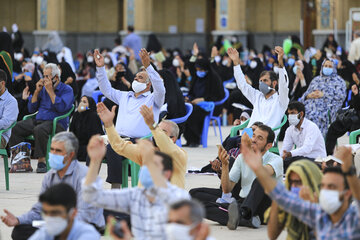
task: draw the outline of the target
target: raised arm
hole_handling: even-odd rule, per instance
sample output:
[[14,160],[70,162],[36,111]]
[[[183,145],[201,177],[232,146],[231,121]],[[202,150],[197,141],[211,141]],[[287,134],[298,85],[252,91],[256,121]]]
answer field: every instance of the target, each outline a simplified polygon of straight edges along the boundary
[[[230,158],[225,149],[221,146],[220,145],[218,152],[218,156],[222,163],[221,179],[221,183],[222,189],[224,193],[230,193],[236,184],[236,182],[231,181],[229,177],[229,158]],[[234,162],[233,168],[234,167],[236,167]]]
[[161,77],[158,72],[154,69],[150,63],[150,58],[148,52],[143,48],[139,53],[142,63],[146,69],[153,87],[154,102],[157,107],[159,108],[164,104],[165,96],[165,90],[164,83]]
[[99,84],[100,91],[105,95],[105,97],[109,99],[115,103],[119,105],[119,97],[121,96],[122,92],[111,87],[110,81],[108,80],[104,65],[104,58],[99,52],[96,48],[93,55],[96,65],[96,77]]
[[106,132],[110,143],[114,151],[120,155],[125,156],[125,157],[130,159],[139,165],[142,165],[142,161],[139,148],[136,144],[132,144],[130,141],[126,141],[120,137],[115,128],[113,122],[113,118],[114,120],[116,106],[113,106],[111,113],[101,101],[97,105],[97,111],[98,115],[103,122],[105,127]]
[[288,89],[289,80],[286,69],[285,68],[283,62],[284,51],[283,50],[280,46],[276,46],[278,47],[275,47],[275,51],[278,55],[279,69],[279,82],[278,86],[280,103],[284,106],[287,107],[287,106],[289,102],[288,93],[289,95],[289,87]]
[[252,103],[254,103],[261,92],[257,90],[247,83],[244,75],[241,69],[240,65],[240,61],[239,54],[237,50],[233,48],[229,48],[228,50],[228,54],[230,58],[233,62],[234,67],[234,75],[237,85],[240,90],[248,100]]

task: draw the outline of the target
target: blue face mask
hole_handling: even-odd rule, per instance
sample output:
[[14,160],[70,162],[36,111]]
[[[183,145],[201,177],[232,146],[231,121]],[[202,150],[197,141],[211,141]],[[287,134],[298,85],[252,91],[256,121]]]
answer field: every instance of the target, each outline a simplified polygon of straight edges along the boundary
[[267,65],[269,68],[273,68],[273,64],[272,63],[268,63]]
[[299,193],[301,188],[297,187],[291,187],[291,192],[297,194],[295,195],[299,196]]
[[295,59],[291,58],[289,58],[287,62],[289,66],[293,66],[295,63]]
[[328,76],[332,74],[333,72],[333,68],[325,67],[323,69],[323,74],[326,76]]
[[141,167],[139,174],[139,180],[142,185],[143,186],[147,189],[152,187],[154,184],[152,178],[148,169],[145,165]]
[[293,72],[296,76],[297,72],[298,66],[294,66],[293,68]]
[[196,75],[200,78],[204,78],[206,76],[206,72],[204,71],[196,71]]
[[64,156],[60,155],[56,155],[56,154],[49,153],[49,164],[51,168],[58,171],[64,168],[66,164],[62,161],[64,161]]

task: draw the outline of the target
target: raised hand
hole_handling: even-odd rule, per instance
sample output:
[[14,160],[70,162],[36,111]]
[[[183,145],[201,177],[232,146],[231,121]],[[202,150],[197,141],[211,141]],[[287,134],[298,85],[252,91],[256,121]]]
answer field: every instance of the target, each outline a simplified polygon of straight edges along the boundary
[[352,92],[354,95],[358,95],[359,90],[358,89],[357,85],[355,84],[353,84],[351,88]]
[[51,79],[44,79],[44,84],[45,90],[49,93],[54,92],[54,88],[53,83]]
[[[245,162],[254,172],[260,168],[262,167],[262,156],[259,150],[255,152],[251,147],[251,140],[247,134],[248,133],[244,133],[242,136],[241,141],[241,152],[243,156],[243,158]],[[250,145],[249,143],[250,141]]]
[[145,48],[142,48],[139,53],[139,55],[141,59],[143,65],[146,69],[150,64],[150,58],[149,54]]
[[302,186],[299,193],[300,198],[302,198],[304,200],[309,201],[313,203],[317,203],[318,201],[318,197],[316,192],[315,191],[312,195],[311,192],[311,191],[309,187],[307,186]]
[[114,226],[116,221],[114,217],[112,216],[108,216],[107,221],[106,229],[109,234],[113,240],[130,240],[131,238],[131,232],[127,225],[126,221],[123,220],[120,222],[121,228],[123,232],[123,237],[121,238],[117,236],[114,232]]
[[154,148],[153,144],[149,140],[141,139],[143,140],[138,140],[137,143],[139,147],[140,150],[141,148],[141,155],[143,160],[143,164],[147,164],[146,165],[152,161],[153,159],[155,149]]
[[335,153],[334,156],[339,159],[342,160],[343,164],[341,166],[343,172],[348,172],[350,168],[353,164],[353,160],[352,151],[351,147],[340,146]]
[[22,95],[22,99],[25,100],[27,100],[30,95],[29,86],[26,86],[23,91]]
[[45,80],[41,79],[36,83],[36,90],[34,91],[40,92],[42,89],[44,85],[44,81]]
[[283,62],[284,52],[283,48],[279,46],[276,46],[275,48],[275,52],[278,56],[279,67],[282,68],[284,66]]
[[5,212],[6,216],[2,216],[0,217],[3,223],[10,227],[12,227],[18,225],[19,223],[18,219],[10,212],[8,210],[4,209],[3,211]]
[[98,49],[95,49],[94,52],[93,56],[97,67],[103,67],[104,65],[104,58],[100,53]]
[[213,58],[218,55],[218,50],[216,46],[213,46],[212,49],[211,54],[211,58]]
[[87,152],[89,157],[92,163],[93,162],[98,164],[102,164],[101,163],[106,153],[106,147],[103,138],[100,137],[100,135],[95,135],[91,137],[87,146]]
[[228,55],[233,62],[234,66],[238,65],[239,63],[240,65],[240,59],[238,51],[234,48],[229,48],[227,52],[228,54]]
[[220,160],[222,164],[222,167],[228,166],[229,164],[229,160],[230,156],[228,155],[226,150],[221,146],[220,146],[218,150],[218,157]]
[[150,108],[145,105],[142,105],[140,108],[140,113],[143,117],[145,122],[150,129],[153,129],[153,125],[155,121],[154,120],[153,107],[151,106]]
[[193,45],[193,55],[196,56],[199,54],[199,51],[197,43],[195,42]]
[[104,104],[105,103],[99,102],[97,105],[97,111],[98,115],[103,122],[105,127],[111,127],[113,124],[113,120],[115,116],[115,112],[116,106],[113,106],[111,112],[109,110]]

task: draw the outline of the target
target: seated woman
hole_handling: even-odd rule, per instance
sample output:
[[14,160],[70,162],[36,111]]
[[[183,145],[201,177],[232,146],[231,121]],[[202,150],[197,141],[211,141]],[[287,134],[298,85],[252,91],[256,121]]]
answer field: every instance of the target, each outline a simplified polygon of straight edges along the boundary
[[[286,172],[285,183],[286,188],[303,199],[311,202],[315,202],[320,190],[319,188],[322,177],[322,173],[316,164],[308,160],[301,160],[295,162],[290,165]],[[268,219],[268,235],[269,239],[277,239],[285,227],[288,235],[286,239],[302,239],[306,240],[311,239],[315,239],[315,232],[309,227],[290,214],[289,214],[278,208],[277,204],[273,200],[271,207],[265,213],[265,219]],[[300,189],[304,189],[300,194]]]
[[86,161],[87,153],[87,144],[92,135],[99,134],[101,135],[104,134],[102,127],[101,121],[97,114],[96,109],[96,105],[94,99],[91,97],[83,96],[80,101],[80,103],[77,110],[74,114],[72,120],[70,124],[70,131],[75,134],[79,141],[78,160],[81,161]]
[[312,79],[312,75],[311,70],[307,63],[306,62],[301,60],[297,60],[294,64],[294,65],[288,73],[289,79],[289,96],[290,100],[292,100],[297,101],[303,94],[307,89]]
[[[346,96],[346,87],[345,82],[337,73],[336,66],[332,60],[327,59],[323,61],[321,69],[320,75],[314,78],[311,82],[307,90],[300,99],[300,102],[304,103],[308,119],[316,123],[325,138],[327,132],[329,123],[335,120],[336,113],[341,107]],[[330,114],[330,120],[328,114],[328,110]]]
[[[193,49],[194,56],[192,56],[190,60],[189,67],[192,77],[191,85],[189,93],[185,100],[193,104],[193,111],[186,123],[185,129],[184,136],[187,141],[187,146],[194,147],[198,147],[200,143],[200,139],[202,132],[204,120],[205,116],[209,114],[209,112],[200,107],[199,103],[207,101],[217,101],[221,100],[224,96],[224,91],[220,77],[217,74],[212,68],[209,61],[203,58],[197,59],[199,51],[197,46],[195,42]],[[222,106],[217,106],[214,110],[214,115],[219,114],[222,109]]]
[[59,63],[59,67],[61,71],[61,82],[62,82],[72,87],[75,99],[78,94],[78,88],[76,80],[76,76],[71,67],[69,63],[62,61],[64,62]]

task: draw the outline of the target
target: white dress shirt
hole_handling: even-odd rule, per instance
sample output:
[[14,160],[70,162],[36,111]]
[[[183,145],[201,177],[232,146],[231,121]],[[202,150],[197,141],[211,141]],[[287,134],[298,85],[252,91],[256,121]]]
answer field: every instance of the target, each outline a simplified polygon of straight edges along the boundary
[[287,108],[289,102],[288,93],[289,92],[288,85],[288,77],[285,68],[279,68],[279,82],[278,86],[279,92],[270,96],[267,100],[264,95],[264,94],[247,83],[244,75],[239,65],[234,66],[234,75],[238,87],[246,98],[252,103],[253,109],[251,117],[248,126],[250,126],[255,122],[259,121],[268,126],[272,128],[279,126],[281,122]]
[[117,119],[115,127],[120,136],[125,136],[133,138],[141,138],[151,133],[142,116],[140,113],[140,107],[145,104],[149,107],[153,106],[154,118],[155,122],[158,122],[159,118],[160,108],[163,106],[165,98],[165,89],[163,81],[159,74],[154,69],[150,64],[146,69],[153,87],[153,92],[148,91],[137,97],[135,97],[135,93],[132,91],[127,92],[118,90],[112,88],[106,74],[105,67],[97,67],[96,77],[99,83],[100,91],[109,99],[119,106]]
[[[283,142],[282,150],[280,153],[281,157],[284,150],[292,153],[292,157],[301,156],[311,158],[315,158],[319,157],[323,158],[327,156],[326,151],[324,139],[321,132],[316,124],[308,119],[304,118],[304,120],[300,127],[300,130],[293,125],[290,125],[286,131],[285,136]],[[292,150],[294,144],[296,145],[296,149]]]

